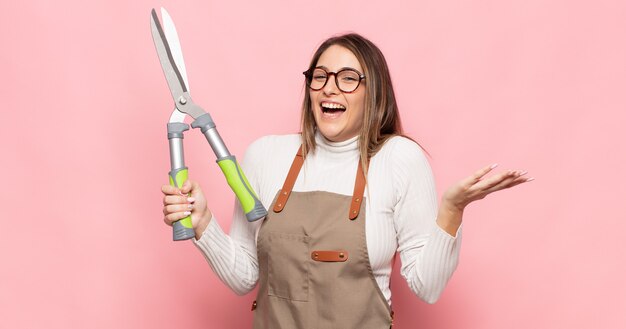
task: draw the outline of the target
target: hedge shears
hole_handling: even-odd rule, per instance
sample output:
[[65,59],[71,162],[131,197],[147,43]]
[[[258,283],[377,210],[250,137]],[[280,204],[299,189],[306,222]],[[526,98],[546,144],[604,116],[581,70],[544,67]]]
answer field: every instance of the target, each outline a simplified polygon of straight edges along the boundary
[[[189,171],[184,162],[183,144],[184,132],[190,129],[184,121],[187,114],[195,120],[191,124],[191,128],[200,128],[210,145],[217,158],[216,162],[224,174],[229,185],[240,202],[248,221],[254,221],[262,218],[268,214],[266,210],[251,187],[234,156],[230,154],[218,132],[216,126],[209,113],[193,102],[189,92],[187,77],[180,44],[174,23],[165,9],[161,8],[163,28],[160,23],[156,11],[152,8],[151,15],[151,27],[153,40],[170,90],[174,100],[175,106],[167,125],[167,132],[169,144],[171,171],[169,173],[169,184],[180,188],[187,179]],[[173,223],[173,240],[186,240],[195,236],[190,216]]]

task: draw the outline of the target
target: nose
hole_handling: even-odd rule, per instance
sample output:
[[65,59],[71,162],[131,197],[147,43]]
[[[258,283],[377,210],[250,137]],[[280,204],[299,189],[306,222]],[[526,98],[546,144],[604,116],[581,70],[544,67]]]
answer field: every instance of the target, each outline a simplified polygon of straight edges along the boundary
[[323,91],[325,95],[335,95],[339,93],[339,89],[336,83],[336,77],[335,73],[329,73],[327,79],[328,79],[325,86],[324,85]]

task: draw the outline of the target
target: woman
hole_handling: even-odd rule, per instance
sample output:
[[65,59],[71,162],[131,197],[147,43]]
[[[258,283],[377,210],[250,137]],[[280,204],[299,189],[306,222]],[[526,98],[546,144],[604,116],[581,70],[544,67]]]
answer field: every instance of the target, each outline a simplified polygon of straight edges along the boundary
[[398,111],[388,69],[383,55],[373,43],[355,33],[329,38],[317,50],[305,75],[308,90],[303,101],[301,134],[263,137],[249,147],[242,166],[269,214],[264,220],[248,224],[240,208],[236,206],[230,235],[224,234],[208,209],[204,195],[198,183],[188,180],[180,190],[168,185],[163,186],[165,223],[169,224],[191,214],[196,235],[194,241],[220,279],[238,294],[245,294],[259,284],[259,292],[254,306],[254,328],[388,328],[392,322],[390,277],[394,256],[398,251],[402,262],[401,272],[412,290],[425,302],[435,303],[456,267],[460,245],[460,229],[463,211],[470,202],[484,198],[487,194],[528,181],[520,171],[507,171],[482,180],[496,165],[486,167],[452,186],[444,193],[438,211],[434,180],[428,162],[419,146],[402,134]]

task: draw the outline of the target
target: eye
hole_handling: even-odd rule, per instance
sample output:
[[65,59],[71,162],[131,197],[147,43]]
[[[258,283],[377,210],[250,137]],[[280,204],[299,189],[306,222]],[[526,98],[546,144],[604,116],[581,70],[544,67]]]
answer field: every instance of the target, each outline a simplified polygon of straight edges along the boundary
[[348,70],[349,71],[344,71],[340,72],[339,76],[340,80],[341,81],[348,84],[353,84],[358,82],[359,80],[359,75],[352,71]]
[[324,70],[320,69],[315,69],[312,74],[312,79],[313,79],[317,81],[323,81],[327,79],[327,74]]

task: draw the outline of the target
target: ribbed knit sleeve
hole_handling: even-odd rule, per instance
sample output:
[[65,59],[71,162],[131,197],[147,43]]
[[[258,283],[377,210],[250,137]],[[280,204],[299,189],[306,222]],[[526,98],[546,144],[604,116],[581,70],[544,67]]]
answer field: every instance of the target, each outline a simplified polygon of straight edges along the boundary
[[[215,217],[211,221],[203,233],[199,240],[193,239],[194,243],[202,253],[217,276],[232,290],[239,295],[243,295],[254,289],[259,278],[259,267],[257,259],[256,240],[257,234],[263,220],[248,222],[239,202],[236,198],[229,235],[225,234]],[[268,136],[258,139],[249,146],[243,159],[241,166],[250,184],[257,194],[261,202],[268,209],[286,174],[300,142],[299,135],[289,135],[287,136]]]
[[438,212],[438,201],[433,174],[430,166],[423,152],[419,146],[410,140],[402,138],[395,138],[392,144],[394,157],[392,168],[393,189],[395,197],[394,220],[398,243],[398,250],[402,261],[401,273],[414,293],[427,303],[434,303],[438,299],[457,266],[461,240],[461,234],[460,229],[454,238],[440,228],[436,223],[436,219]]
[[239,240],[225,234],[217,222],[216,218],[213,218],[199,240],[194,240],[195,245],[198,247],[217,276],[232,290],[239,295],[244,295],[253,289],[258,279],[258,263],[256,259],[256,248],[251,248],[248,242]]
[[[215,273],[229,288],[239,295],[246,294],[254,288],[258,280],[259,274],[256,246],[256,235],[262,219],[252,223],[248,222],[237,199],[235,203],[230,234],[226,235],[220,227],[216,218],[212,219],[199,240],[193,239],[194,243],[200,250]],[[259,177],[264,171],[263,155],[266,151],[266,143],[261,139],[250,145],[241,164],[242,168],[254,190],[259,192]],[[260,201],[268,208],[267,196]]]

